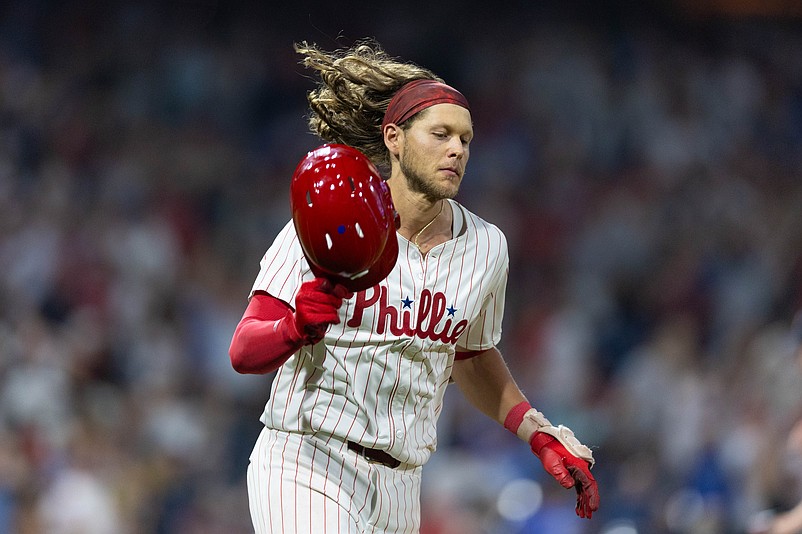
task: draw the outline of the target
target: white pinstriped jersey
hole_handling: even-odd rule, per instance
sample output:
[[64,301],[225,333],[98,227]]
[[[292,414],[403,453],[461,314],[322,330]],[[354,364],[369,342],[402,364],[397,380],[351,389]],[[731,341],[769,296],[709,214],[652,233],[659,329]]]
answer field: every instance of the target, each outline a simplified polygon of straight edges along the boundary
[[[424,258],[414,245],[399,235],[399,258],[387,279],[345,301],[339,311],[341,323],[330,327],[323,342],[301,348],[277,372],[261,421],[268,427],[286,431],[315,432],[357,442],[367,447],[383,449],[405,464],[424,465],[436,447],[436,426],[457,348],[473,351],[487,349],[499,344],[509,261],[506,239],[500,229],[451,201],[455,226],[454,238],[435,247]],[[300,246],[291,220],[281,231],[261,261],[261,270],[253,286],[293,305],[299,286],[313,276]]]

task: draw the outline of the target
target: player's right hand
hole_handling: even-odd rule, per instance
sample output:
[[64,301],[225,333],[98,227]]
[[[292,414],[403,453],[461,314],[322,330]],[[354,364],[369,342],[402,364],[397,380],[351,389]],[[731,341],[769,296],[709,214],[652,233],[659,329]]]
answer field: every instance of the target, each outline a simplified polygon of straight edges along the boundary
[[541,461],[546,471],[551,475],[565,488],[575,487],[577,495],[576,513],[580,517],[589,519],[599,506],[599,493],[597,483],[590,472],[588,462],[571,454],[560,442],[552,436],[541,432],[535,432],[532,436],[530,443],[532,450]]
[[354,294],[340,284],[334,284],[327,279],[318,277],[301,285],[295,300],[294,325],[299,338],[303,340],[304,344],[314,344],[321,340],[330,325],[339,323],[339,315],[338,311],[344,299],[351,298]]

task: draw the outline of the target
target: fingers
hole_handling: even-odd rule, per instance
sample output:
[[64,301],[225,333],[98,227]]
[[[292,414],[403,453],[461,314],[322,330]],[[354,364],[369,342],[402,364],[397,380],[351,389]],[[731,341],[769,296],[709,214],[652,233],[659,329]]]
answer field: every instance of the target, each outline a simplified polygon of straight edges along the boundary
[[296,300],[300,299],[306,303],[314,306],[318,309],[329,308],[339,309],[342,304],[343,299],[347,299],[353,297],[353,292],[349,291],[346,287],[340,284],[333,284],[330,280],[323,278],[316,278],[308,282],[305,282],[302,287]]
[[541,460],[546,471],[550,474],[565,488],[575,487],[577,494],[576,512],[579,517],[590,518],[593,512],[598,510],[599,504],[598,486],[589,469],[589,464],[584,460],[569,453],[559,441],[535,433],[530,442],[533,451]]
[[574,486],[575,482],[574,478],[566,468],[563,461],[562,457],[551,449],[545,448],[541,450],[541,460],[546,471],[552,476],[566,489]]
[[336,284],[332,290],[332,294],[341,299],[349,299],[353,297],[354,293],[341,284]]
[[331,292],[333,288],[333,284],[329,279],[321,277],[317,277],[308,283],[311,285],[311,286],[323,292],[327,293]]
[[302,284],[295,300],[295,322],[296,330],[301,333],[308,343],[316,343],[322,339],[329,326],[340,322],[339,310],[342,305],[344,298],[351,298],[354,294],[342,285],[333,283],[325,278],[319,277]]
[[335,284],[326,278],[318,277],[307,283],[313,291],[319,293],[331,295],[340,300],[345,299],[349,299],[353,297],[354,293],[341,284]]
[[576,513],[578,517],[582,518],[591,519],[592,517],[593,509],[591,508],[585,495],[579,494],[577,498]]
[[591,474],[587,471],[575,466],[568,466],[569,471],[576,482],[575,486],[577,493],[577,499],[576,512],[579,517],[591,519],[593,511],[598,510],[599,504],[599,496],[597,483]]
[[343,299],[342,298],[330,293],[319,292],[313,295],[307,295],[307,302],[310,306],[320,310],[328,309],[332,310],[335,314],[342,304]]

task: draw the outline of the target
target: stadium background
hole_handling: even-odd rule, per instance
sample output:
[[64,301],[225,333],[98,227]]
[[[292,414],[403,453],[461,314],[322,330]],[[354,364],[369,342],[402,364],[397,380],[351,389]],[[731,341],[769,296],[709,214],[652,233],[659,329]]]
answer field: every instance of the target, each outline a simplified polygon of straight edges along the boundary
[[794,1],[435,2],[224,2],[201,0],[159,2],[11,0],[0,8],[0,532],[65,532],[86,522],[84,533],[235,533],[250,531],[244,473],[271,377],[239,377],[228,365],[227,346],[265,249],[288,216],[288,180],[298,159],[318,142],[305,130],[306,92],[312,85],[291,49],[303,38],[330,49],[375,36],[391,54],[428,66],[469,96],[477,136],[459,200],[506,231],[510,242],[511,270],[503,352],[533,404],[595,446],[603,507],[589,523],[573,516],[573,498],[548,480],[526,446],[469,407],[454,388],[440,422],[440,448],[424,472],[423,534],[591,533],[624,534],[745,532],[762,510],[789,508],[801,498],[802,455],[786,445],[791,426],[802,414],[802,375],[792,353],[800,337],[791,322],[802,303],[802,6]]

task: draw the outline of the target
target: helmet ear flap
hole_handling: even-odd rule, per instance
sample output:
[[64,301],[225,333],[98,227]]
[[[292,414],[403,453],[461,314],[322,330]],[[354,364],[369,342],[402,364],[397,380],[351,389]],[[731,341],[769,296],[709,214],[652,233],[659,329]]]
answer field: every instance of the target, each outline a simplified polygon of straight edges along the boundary
[[385,279],[396,263],[398,252],[396,231],[400,222],[393,204],[389,188],[372,162],[361,151],[345,145],[325,144],[309,152],[299,163],[293,175],[290,190],[290,199],[293,221],[303,252],[314,274],[344,285],[351,291],[362,291]]

